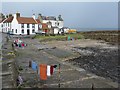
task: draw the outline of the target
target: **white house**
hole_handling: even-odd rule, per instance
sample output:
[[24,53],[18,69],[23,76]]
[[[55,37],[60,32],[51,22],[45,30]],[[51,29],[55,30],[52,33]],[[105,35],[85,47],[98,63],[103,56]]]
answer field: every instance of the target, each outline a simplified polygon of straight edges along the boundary
[[52,34],[59,34],[61,32],[59,32],[62,27],[63,29],[64,22],[62,18],[61,19],[61,15],[57,16],[59,17],[57,18],[53,16],[43,16],[40,14],[39,14],[38,18],[40,21],[40,22],[48,25],[48,29],[50,29],[46,31],[49,31],[51,33],[52,31]]
[[42,20],[42,24],[43,23],[51,22],[52,23],[52,27],[56,27],[61,28],[63,27],[63,19],[60,19],[53,16],[41,16]]
[[0,32],[4,31],[3,30],[3,23],[5,19],[2,20],[1,18],[0,23]]
[[57,27],[53,27],[53,33],[56,34],[60,34],[62,33],[58,31],[61,30]]
[[11,31],[11,27],[13,18],[13,16],[10,16],[4,20],[2,24],[2,32],[8,33],[6,32]]
[[68,27],[64,27],[62,28],[64,31],[64,33],[68,33],[70,29]]
[[2,32],[3,23],[4,19],[3,20],[1,13],[0,16],[0,32]]
[[17,13],[12,16],[6,19],[3,23],[3,32],[7,32],[10,31],[14,34],[19,35],[28,35],[35,34],[36,31],[37,33],[38,29],[38,24],[35,18],[35,15],[34,15],[31,17],[22,17],[21,18],[20,13]]

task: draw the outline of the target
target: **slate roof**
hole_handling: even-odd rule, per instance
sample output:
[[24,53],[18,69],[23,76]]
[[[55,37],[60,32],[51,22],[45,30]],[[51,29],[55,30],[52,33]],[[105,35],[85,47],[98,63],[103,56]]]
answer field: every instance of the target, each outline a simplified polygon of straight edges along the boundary
[[45,20],[56,20],[56,17],[52,16],[47,16],[49,17],[45,16],[42,16],[42,19]]

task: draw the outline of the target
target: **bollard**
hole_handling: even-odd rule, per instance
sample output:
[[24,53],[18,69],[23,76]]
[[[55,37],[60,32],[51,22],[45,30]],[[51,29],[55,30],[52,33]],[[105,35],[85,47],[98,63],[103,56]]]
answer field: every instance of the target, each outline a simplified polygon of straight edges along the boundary
[[33,62],[29,61],[29,66],[31,69],[31,63]]
[[12,50],[16,50],[14,48],[14,44],[12,42]]
[[68,38],[69,37],[66,37],[66,42]]
[[76,40],[77,40],[76,36],[75,39]]

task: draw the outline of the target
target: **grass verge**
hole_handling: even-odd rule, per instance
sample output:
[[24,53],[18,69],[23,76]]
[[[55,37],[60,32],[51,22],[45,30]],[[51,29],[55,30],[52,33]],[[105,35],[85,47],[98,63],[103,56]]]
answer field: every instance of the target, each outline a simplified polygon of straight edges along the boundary
[[70,34],[60,35],[50,36],[36,35],[32,38],[35,39],[40,39],[41,41],[52,40],[67,40],[69,36],[71,40],[72,39],[81,39],[85,37],[79,33],[73,33],[75,34]]

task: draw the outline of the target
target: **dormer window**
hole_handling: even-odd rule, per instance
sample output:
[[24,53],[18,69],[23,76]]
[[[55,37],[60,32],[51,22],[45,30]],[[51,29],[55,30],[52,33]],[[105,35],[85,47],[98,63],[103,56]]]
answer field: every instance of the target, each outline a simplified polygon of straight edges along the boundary
[[27,28],[29,28],[29,24],[27,24]]
[[35,28],[35,24],[32,24],[32,28]]
[[24,28],[24,24],[21,24],[21,28]]
[[58,25],[59,27],[59,22]]

